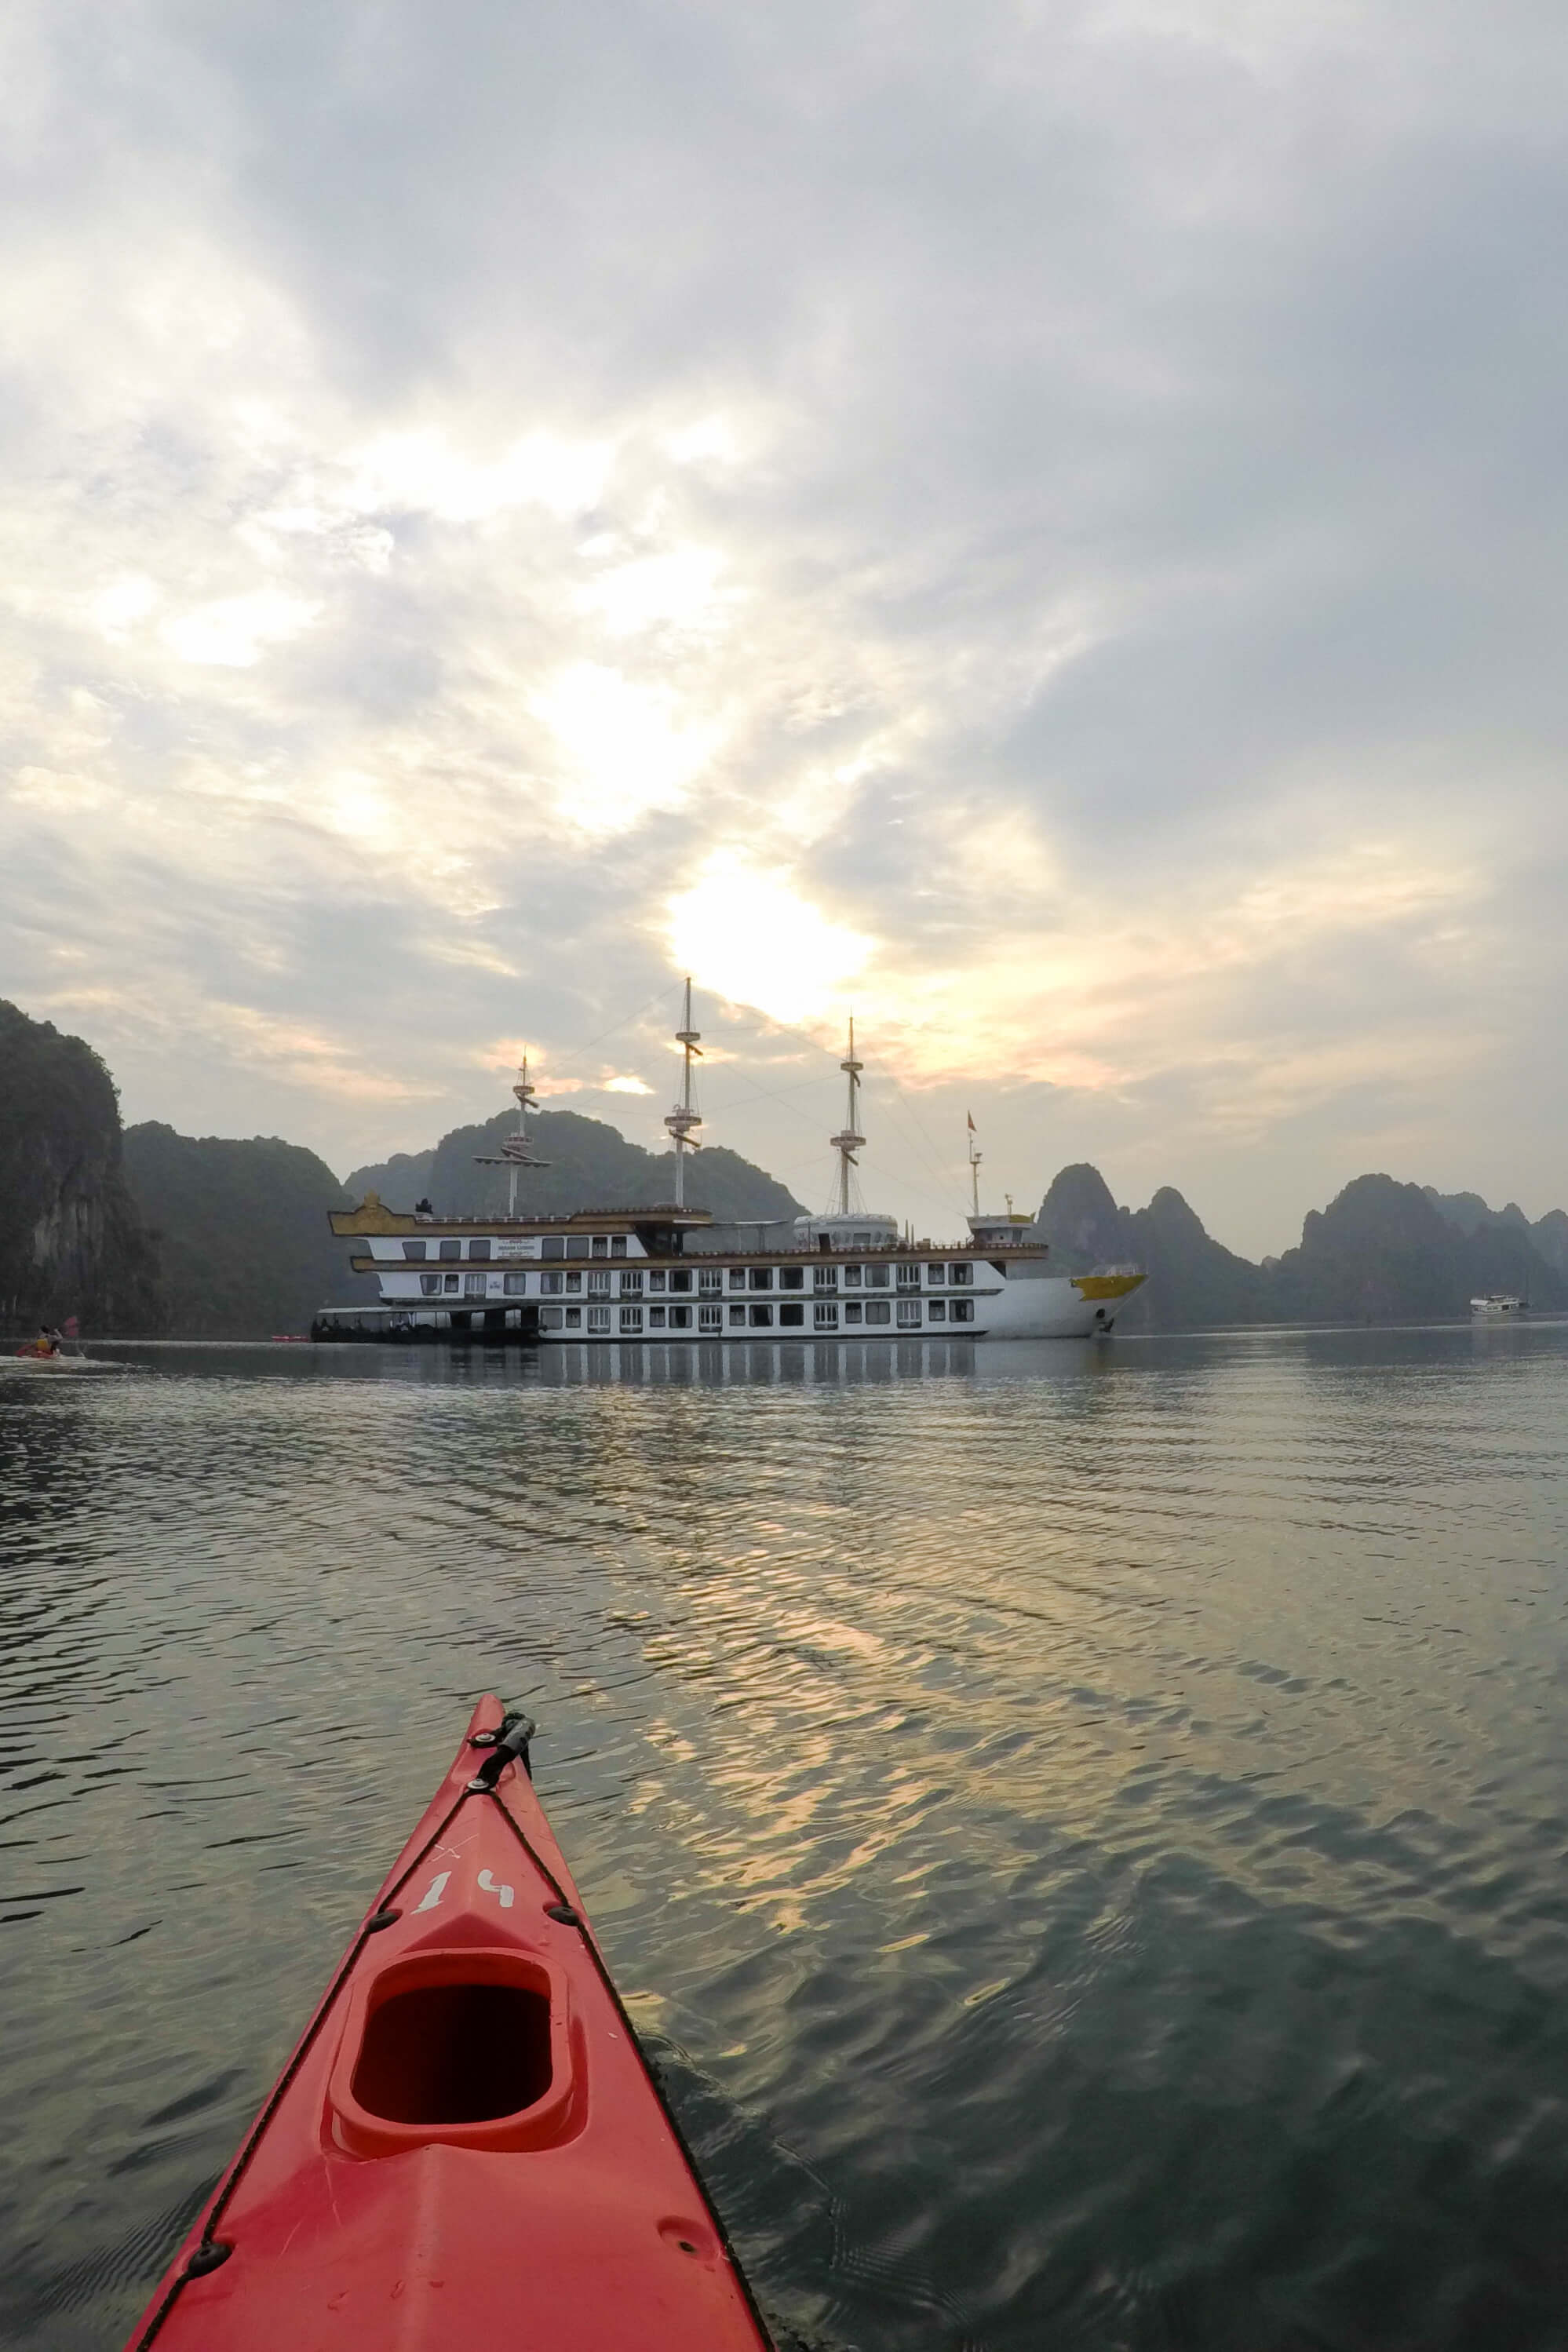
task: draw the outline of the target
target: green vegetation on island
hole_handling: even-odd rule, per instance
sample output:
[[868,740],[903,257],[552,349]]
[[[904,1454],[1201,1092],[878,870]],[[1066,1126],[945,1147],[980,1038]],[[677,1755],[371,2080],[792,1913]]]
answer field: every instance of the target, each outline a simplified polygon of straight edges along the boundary
[[353,1197],[314,1152],[277,1139],[190,1138],[158,1121],[130,1127],[124,1138],[126,1177],[139,1209],[159,1239],[166,1326],[175,1337],[241,1339],[304,1334],[323,1303],[372,1305],[379,1294],[374,1278],[350,1273],[345,1249],[330,1233],[328,1212],[353,1204]]

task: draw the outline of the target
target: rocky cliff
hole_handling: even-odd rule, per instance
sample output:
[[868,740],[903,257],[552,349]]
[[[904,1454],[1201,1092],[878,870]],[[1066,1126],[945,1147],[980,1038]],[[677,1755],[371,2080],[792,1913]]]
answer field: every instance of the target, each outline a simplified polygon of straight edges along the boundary
[[0,1326],[15,1333],[77,1316],[87,1333],[145,1334],[160,1328],[157,1255],[125,1182],[117,1093],[107,1068],[88,1045],[0,1001]]
[[1117,1318],[1120,1329],[1168,1329],[1269,1319],[1267,1281],[1260,1268],[1215,1243],[1178,1191],[1162,1186],[1144,1210],[1119,1208],[1097,1169],[1083,1162],[1062,1170],[1047,1192],[1037,1221],[1060,1272],[1086,1272],[1097,1265],[1135,1265],[1146,1270],[1150,1279]]

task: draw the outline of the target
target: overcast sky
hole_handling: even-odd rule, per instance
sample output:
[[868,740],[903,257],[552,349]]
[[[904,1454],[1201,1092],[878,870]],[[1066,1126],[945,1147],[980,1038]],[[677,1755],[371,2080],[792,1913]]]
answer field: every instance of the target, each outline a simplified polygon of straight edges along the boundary
[[1367,1167],[1546,1207],[1568,1202],[1563,1034],[1568,18],[1558,0],[1082,0],[736,7],[731,0],[23,1],[0,29],[6,297],[0,316],[2,994],[94,1042],[120,1078],[126,1118],[309,1142],[340,1171],[498,1108],[525,1042],[545,1096],[658,1140],[681,972],[697,978],[707,1134],[763,1160],[814,1206],[826,1198],[847,1010],[872,1070],[867,1199],[940,1231],[963,1208],[964,1111],[981,1129],[989,1192],[1031,1202],[1065,1160],[1093,1158],[1124,1202],[1174,1181],[1221,1238],[1253,1254],[1289,1244],[1303,1213]]

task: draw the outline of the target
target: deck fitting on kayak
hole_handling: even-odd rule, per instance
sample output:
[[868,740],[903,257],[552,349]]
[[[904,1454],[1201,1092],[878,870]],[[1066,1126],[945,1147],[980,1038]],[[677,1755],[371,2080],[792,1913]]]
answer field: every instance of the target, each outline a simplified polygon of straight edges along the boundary
[[468,1793],[492,1793],[507,1764],[515,1760],[521,1763],[524,1771],[529,1772],[529,1743],[537,1729],[534,1720],[522,1713],[506,1718],[477,1775],[468,1784]]
[[197,2248],[191,2256],[185,2266],[184,2276],[198,2277],[216,2270],[227,2261],[234,2251],[232,2244],[222,2241],[212,2241]]
[[568,1903],[549,1905],[545,1908],[545,1916],[560,1924],[572,1927],[579,1927],[582,1923],[580,1916]]
[[395,1908],[387,1908],[377,1911],[365,1921],[365,1933],[378,1932],[394,1925],[402,1916],[401,1911]]

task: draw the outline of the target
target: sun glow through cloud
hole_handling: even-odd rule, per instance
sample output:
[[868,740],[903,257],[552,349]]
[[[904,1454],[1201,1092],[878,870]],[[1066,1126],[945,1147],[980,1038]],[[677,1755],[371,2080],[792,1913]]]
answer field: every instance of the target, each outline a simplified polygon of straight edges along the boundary
[[[119,11],[111,68],[89,68],[72,10],[22,0],[0,379],[8,423],[0,562],[0,994],[75,1023],[116,1062],[130,1116],[297,1134],[344,1168],[496,1108],[476,1044],[525,1027],[605,1116],[666,1085],[662,1028],[620,1020],[690,969],[715,1055],[814,1059],[854,1005],[873,1068],[926,1092],[984,1090],[1034,1181],[1068,1158],[1120,1154],[1116,1178],[1283,1203],[1269,1245],[1362,1166],[1551,1201],[1562,1161],[1563,816],[1559,358],[1553,181],[1567,177],[1558,19],[1542,0],[1478,11],[1199,0],[1171,16],[1147,0],[1057,12],[907,12],[897,74],[880,73],[881,20],[854,4],[781,48],[690,17],[703,73],[657,9],[626,0],[626,75],[605,80],[595,17],[567,11],[542,52],[530,13],[479,0],[459,44],[409,0],[377,0],[374,40],[336,40],[295,0],[267,16],[268,72],[254,72],[244,10]],[[780,1138],[740,1111],[721,1139],[766,1158]]]
[[740,852],[720,851],[708,857],[698,882],[669,902],[668,937],[674,967],[689,971],[698,984],[784,1024],[809,1023],[823,1018],[834,1006],[847,982],[865,967],[874,942],[827,919],[784,878],[756,869]]

